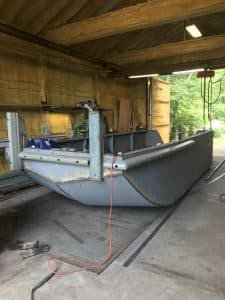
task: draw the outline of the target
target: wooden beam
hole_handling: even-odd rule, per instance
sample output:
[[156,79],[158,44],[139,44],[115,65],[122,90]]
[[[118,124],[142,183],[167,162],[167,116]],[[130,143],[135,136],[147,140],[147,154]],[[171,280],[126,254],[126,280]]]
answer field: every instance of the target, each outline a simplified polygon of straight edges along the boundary
[[114,69],[116,70],[121,69],[120,66],[115,66],[109,63],[97,58],[86,55],[82,52],[77,51],[68,47],[55,43],[37,36],[17,29],[11,26],[10,26],[0,23],[0,32],[4,33],[11,36],[15,37],[21,40],[27,41],[33,44],[52,50],[59,52],[60,52],[69,56],[75,57],[88,62],[102,67],[107,69]]
[[185,54],[200,52],[208,50],[213,50],[225,47],[225,35],[216,35],[218,36],[213,36],[195,39],[188,40],[176,43],[164,44],[157,46],[144,49],[134,50],[125,52],[110,56],[105,57],[106,60],[120,65],[125,65],[137,63],[142,63],[156,59],[157,59]]
[[73,16],[77,14],[82,7],[88,0],[78,0],[80,1],[69,0],[68,4],[54,17],[41,29],[40,34],[45,33],[43,32],[50,28],[55,28],[63,25],[66,24],[69,19]]
[[34,34],[38,34],[42,29],[44,27],[60,12],[63,10],[68,3],[68,0],[62,0],[54,2],[54,4],[53,6],[51,1],[48,5],[44,10],[40,10],[38,14],[37,14],[35,18],[33,18],[29,24],[29,32],[33,33]]
[[96,17],[94,17],[65,25],[49,31],[44,36],[45,38],[56,42],[68,45],[101,38],[132,31],[174,22],[184,20],[188,18],[209,14],[225,10],[225,0],[155,0],[121,9]]
[[169,74],[175,71],[186,70],[196,68],[218,68],[225,67],[225,46],[223,48],[215,50],[199,52],[186,55],[182,55],[174,57],[170,57],[162,59],[158,59],[141,65],[127,67],[125,72],[114,72],[116,73],[109,72],[108,77],[112,78],[116,78],[127,77],[131,75],[137,75],[154,73],[161,74]]

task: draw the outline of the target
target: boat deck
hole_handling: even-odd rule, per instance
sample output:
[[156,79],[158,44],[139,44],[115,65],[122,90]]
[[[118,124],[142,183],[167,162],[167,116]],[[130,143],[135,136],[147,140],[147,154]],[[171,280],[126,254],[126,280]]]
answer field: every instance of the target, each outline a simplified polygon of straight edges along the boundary
[[[209,185],[202,179],[182,200],[175,209],[165,211],[149,208],[115,208],[113,216],[114,261],[99,273],[87,271],[69,276],[57,276],[53,278],[35,293],[35,299],[64,299],[68,300],[77,299],[116,299],[165,300],[183,299],[198,300],[225,299],[225,290],[224,286],[225,278],[225,204],[220,195],[225,193],[225,177]],[[35,211],[30,207],[10,217],[16,219],[15,224],[11,223],[6,226],[6,217],[1,219],[12,240],[25,238],[33,239],[38,238],[42,241],[51,243],[55,253],[66,254],[63,260],[72,256],[69,267],[94,260],[101,256],[104,252],[105,247],[106,209],[97,207],[93,209],[73,202],[55,194],[48,194],[46,202],[39,199],[35,205]],[[2,230],[2,251],[0,257],[0,280],[1,284],[0,299],[30,299],[30,292],[33,285],[39,281],[48,273],[47,264],[48,256],[44,254],[22,261],[18,251],[8,251],[5,236],[6,230]],[[77,238],[73,238],[58,227],[54,220],[58,221],[72,230]],[[219,150],[214,162],[218,162],[225,156],[225,150]],[[215,176],[225,172],[225,165]]]

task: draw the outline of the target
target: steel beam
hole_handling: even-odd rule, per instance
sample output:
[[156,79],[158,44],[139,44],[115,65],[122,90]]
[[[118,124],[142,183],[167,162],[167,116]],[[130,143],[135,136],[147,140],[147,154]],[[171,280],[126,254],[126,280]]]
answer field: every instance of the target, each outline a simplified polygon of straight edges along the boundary
[[19,124],[19,118],[18,113],[10,112],[8,113],[7,114],[7,126],[8,132],[9,148],[10,168],[12,170],[20,170],[21,168],[21,161],[18,156],[18,155],[22,148],[21,133],[20,127]]
[[102,171],[103,159],[103,133],[101,121],[100,113],[99,109],[95,111],[89,111],[89,142],[90,164],[90,178],[93,180],[97,181],[101,181],[102,180],[102,176],[103,170]]
[[121,70],[121,68],[115,64],[110,63],[100,59],[92,57],[79,51],[70,48],[50,41],[29,33],[17,29],[11,26],[1,23],[0,24],[0,32],[1,32],[32,43],[49,49],[57,51],[70,56],[84,60],[94,64],[99,65],[109,70]]

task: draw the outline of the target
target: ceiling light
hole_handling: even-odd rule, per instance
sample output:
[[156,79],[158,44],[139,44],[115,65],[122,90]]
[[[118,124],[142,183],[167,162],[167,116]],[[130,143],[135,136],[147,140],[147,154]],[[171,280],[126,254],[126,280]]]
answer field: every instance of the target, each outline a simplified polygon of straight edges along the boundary
[[203,71],[205,70],[202,68],[200,68],[198,69],[184,70],[180,71],[176,71],[171,74],[185,74],[198,72]]
[[202,36],[202,34],[199,29],[198,29],[196,25],[192,24],[194,25],[189,25],[185,27],[185,28],[193,38],[198,38]]
[[128,76],[129,79],[142,78],[152,77],[156,77],[160,75],[158,74],[144,74],[142,75],[134,75]]

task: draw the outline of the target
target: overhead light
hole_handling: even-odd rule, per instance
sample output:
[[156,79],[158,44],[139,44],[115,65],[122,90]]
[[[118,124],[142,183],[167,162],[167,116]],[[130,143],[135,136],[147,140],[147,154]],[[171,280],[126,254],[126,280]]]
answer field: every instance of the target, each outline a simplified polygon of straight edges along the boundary
[[171,74],[186,74],[198,72],[203,71],[205,70],[202,68],[200,68],[198,69],[184,70],[180,71],[176,71]]
[[191,24],[193,25],[189,25],[185,27],[185,28],[193,38],[197,38],[202,37],[202,34],[198,28],[195,24]]
[[130,79],[141,78],[152,77],[156,77],[160,75],[158,74],[143,74],[141,75],[133,75],[127,77]]

